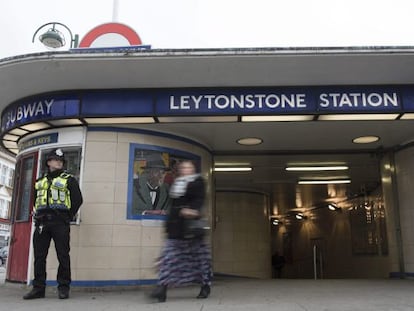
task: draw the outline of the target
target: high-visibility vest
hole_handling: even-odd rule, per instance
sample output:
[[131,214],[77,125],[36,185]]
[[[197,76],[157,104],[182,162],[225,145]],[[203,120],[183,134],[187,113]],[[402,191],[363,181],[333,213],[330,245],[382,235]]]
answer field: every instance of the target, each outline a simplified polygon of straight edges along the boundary
[[67,186],[68,180],[72,175],[64,172],[58,176],[53,179],[49,182],[47,175],[40,179],[35,183],[36,196],[36,200],[34,206],[35,211],[47,208],[69,210],[71,207],[70,192]]

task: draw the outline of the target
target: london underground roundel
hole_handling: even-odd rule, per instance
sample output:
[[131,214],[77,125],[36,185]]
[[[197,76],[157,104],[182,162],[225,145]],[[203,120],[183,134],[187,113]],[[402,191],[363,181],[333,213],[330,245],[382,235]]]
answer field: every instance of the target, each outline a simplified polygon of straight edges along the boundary
[[142,42],[139,36],[133,29],[128,26],[124,24],[118,23],[107,23],[98,26],[89,31],[82,39],[78,46],[79,48],[102,47],[107,47],[135,45],[141,45]]

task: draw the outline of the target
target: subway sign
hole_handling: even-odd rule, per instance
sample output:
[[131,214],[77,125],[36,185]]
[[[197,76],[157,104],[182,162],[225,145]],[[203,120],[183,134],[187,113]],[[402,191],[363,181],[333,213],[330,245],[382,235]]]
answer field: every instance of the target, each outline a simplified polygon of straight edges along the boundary
[[19,102],[8,107],[3,111],[1,121],[1,128],[2,132],[15,127],[34,122],[50,119],[79,117],[79,99],[71,95],[68,96],[60,96],[42,97]]
[[1,132],[29,123],[58,119],[98,117],[165,116],[188,116],[249,115],[336,114],[363,113],[393,113],[414,112],[414,86],[405,85],[388,87],[372,86],[340,87],[309,87],[243,88],[151,89],[143,90],[81,91],[65,94],[37,97],[17,102],[9,106],[3,111],[1,121]]

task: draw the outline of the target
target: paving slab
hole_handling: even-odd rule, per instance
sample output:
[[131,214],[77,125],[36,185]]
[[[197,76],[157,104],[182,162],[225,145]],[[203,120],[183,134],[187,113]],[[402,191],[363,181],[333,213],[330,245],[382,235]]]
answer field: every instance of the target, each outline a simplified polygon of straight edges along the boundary
[[414,311],[414,280],[406,279],[377,279],[369,280],[365,279],[305,280],[279,279],[265,280],[219,277],[214,280],[211,296],[207,299],[195,299],[200,289],[196,286],[169,289],[166,303],[157,303],[147,297],[152,287],[108,288],[72,288],[70,299],[64,300],[58,299],[56,287],[47,287],[46,298],[26,301],[21,297],[30,289],[26,285],[7,282],[0,285],[0,310],[37,310],[41,311],[54,310],[92,310],[157,310],[180,311],[184,310],[221,311],[265,311],[269,310],[310,311],[392,311]]

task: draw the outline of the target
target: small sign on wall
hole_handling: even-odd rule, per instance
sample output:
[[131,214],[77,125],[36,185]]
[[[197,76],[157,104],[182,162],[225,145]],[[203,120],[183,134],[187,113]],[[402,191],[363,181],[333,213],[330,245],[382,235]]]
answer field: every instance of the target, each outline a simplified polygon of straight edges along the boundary
[[21,142],[19,142],[18,146],[19,152],[20,152],[26,149],[33,147],[47,144],[56,143],[58,142],[58,133],[49,133],[51,134],[46,134],[37,136],[25,141]]

